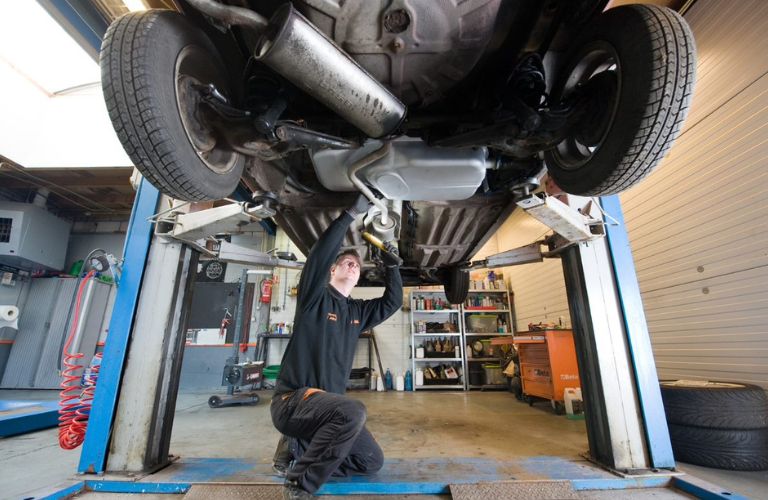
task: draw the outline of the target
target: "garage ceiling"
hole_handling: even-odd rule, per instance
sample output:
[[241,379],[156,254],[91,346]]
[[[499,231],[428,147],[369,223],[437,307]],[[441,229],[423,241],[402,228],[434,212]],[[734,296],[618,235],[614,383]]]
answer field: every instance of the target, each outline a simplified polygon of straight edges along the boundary
[[127,167],[105,168],[83,168],[55,169],[40,168],[30,169],[18,165],[0,155],[0,198],[18,202],[31,202],[40,188],[47,188],[50,192],[47,205],[49,211],[60,217],[73,221],[90,220],[88,221],[127,220],[130,214],[135,194],[129,180],[134,168]]

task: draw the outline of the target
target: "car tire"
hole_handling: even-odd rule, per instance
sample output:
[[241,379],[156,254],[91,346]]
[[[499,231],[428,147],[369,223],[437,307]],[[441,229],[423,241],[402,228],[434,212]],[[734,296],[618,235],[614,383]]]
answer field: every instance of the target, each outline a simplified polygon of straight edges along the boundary
[[746,471],[758,471],[768,469],[768,429],[720,429],[685,426],[670,424],[669,428],[671,441],[675,459],[686,463],[722,469]]
[[444,291],[447,301],[451,304],[463,304],[468,296],[469,286],[469,271],[461,269],[460,267],[455,266],[448,269],[446,275],[444,282]]
[[566,102],[578,94],[591,96],[591,103],[580,120],[556,147],[545,152],[545,161],[551,177],[566,192],[584,196],[616,194],[635,185],[655,168],[671,146],[680,131],[691,101],[695,77],[696,61],[694,40],[690,29],[682,17],[671,9],[650,5],[628,5],[611,9],[602,14],[588,32],[576,42],[554,86],[550,102]]
[[197,201],[221,199],[232,193],[237,186],[245,163],[243,156],[232,151],[200,120],[197,111],[195,86],[213,83],[225,97],[229,91],[226,70],[214,46],[204,33],[182,15],[167,9],[126,14],[111,24],[104,38],[100,58],[103,91],[109,115],[119,139],[132,162],[147,179],[163,193],[180,200]]
[[748,384],[720,382],[711,382],[706,385],[690,384],[680,381],[662,381],[660,385],[667,421],[671,424],[722,429],[768,429],[768,396],[761,387]]

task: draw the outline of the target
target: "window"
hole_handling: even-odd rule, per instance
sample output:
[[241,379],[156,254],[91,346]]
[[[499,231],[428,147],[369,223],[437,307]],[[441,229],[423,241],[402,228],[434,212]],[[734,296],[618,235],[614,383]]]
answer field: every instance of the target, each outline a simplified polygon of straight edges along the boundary
[[13,218],[0,218],[0,243],[10,243],[10,238],[13,222]]

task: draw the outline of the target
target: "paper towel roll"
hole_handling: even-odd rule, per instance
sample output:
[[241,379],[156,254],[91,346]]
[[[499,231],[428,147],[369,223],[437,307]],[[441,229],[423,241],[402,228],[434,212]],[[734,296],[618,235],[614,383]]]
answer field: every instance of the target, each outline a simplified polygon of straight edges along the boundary
[[0,328],[9,327],[14,329],[18,329],[18,321],[19,311],[18,307],[10,305],[4,305],[0,307]]

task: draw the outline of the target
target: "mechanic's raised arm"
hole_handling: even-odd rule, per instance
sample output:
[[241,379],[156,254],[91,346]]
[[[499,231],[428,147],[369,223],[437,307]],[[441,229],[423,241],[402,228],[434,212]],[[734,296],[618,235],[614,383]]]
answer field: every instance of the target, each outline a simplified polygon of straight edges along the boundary
[[386,270],[385,275],[385,290],[383,295],[379,298],[365,301],[362,308],[361,330],[364,331],[374,327],[387,319],[393,314],[402,306],[403,298],[403,292],[402,279],[399,268],[393,261],[388,265],[385,259]]
[[350,225],[358,215],[366,212],[371,203],[361,194],[352,206],[343,212],[324,232],[312,248],[304,266],[299,284],[298,305],[305,306],[319,296],[329,282],[330,270],[339,251],[345,235]]

